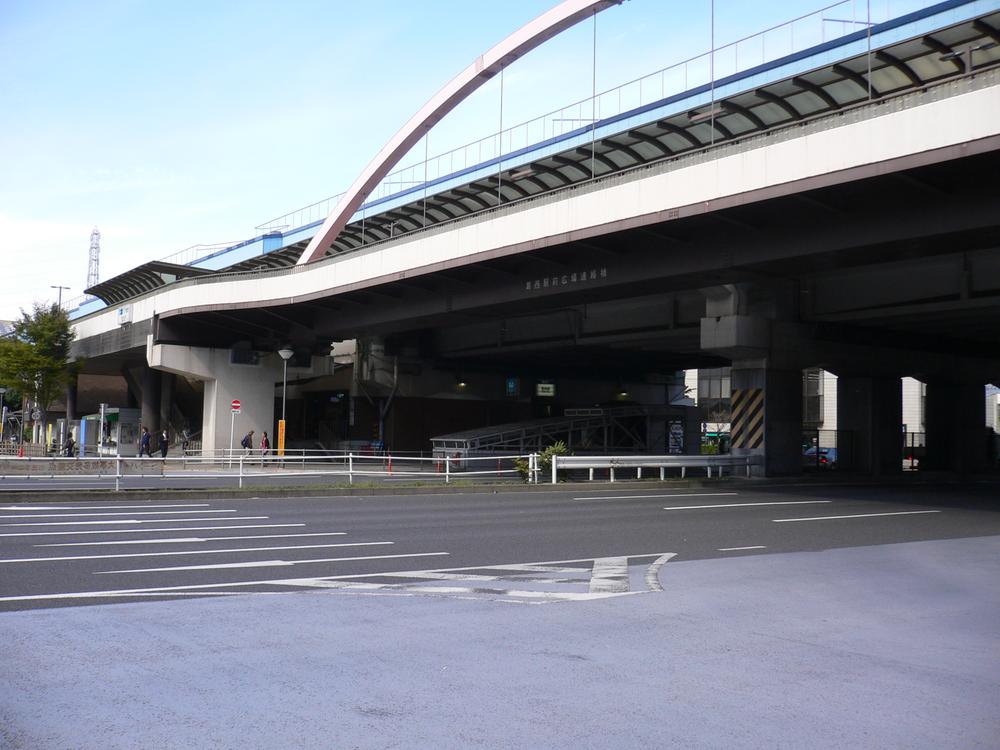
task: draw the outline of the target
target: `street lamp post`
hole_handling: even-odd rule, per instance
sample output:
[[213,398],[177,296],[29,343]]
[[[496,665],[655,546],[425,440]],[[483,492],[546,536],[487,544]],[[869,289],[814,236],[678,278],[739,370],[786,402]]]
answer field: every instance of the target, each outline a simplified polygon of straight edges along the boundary
[[7,387],[0,387],[0,444],[4,443],[3,442],[7,409],[5,402],[5,394],[7,391]]
[[61,303],[62,291],[71,289],[67,286],[50,285],[50,288],[57,289],[58,291],[58,300],[57,305],[61,310]]
[[284,347],[277,352],[283,361],[282,409],[281,418],[278,425],[277,446],[277,452],[279,456],[283,456],[285,447],[286,411],[287,368],[289,359],[293,356],[294,351],[288,347]]

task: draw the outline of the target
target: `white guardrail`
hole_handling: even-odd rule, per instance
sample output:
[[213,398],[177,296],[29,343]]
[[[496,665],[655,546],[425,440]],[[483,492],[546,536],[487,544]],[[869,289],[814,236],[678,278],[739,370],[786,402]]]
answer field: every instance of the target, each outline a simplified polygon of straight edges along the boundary
[[[31,456],[0,458],[0,485],[6,481],[78,479],[113,481],[115,492],[130,485],[138,487],[136,480],[174,480],[173,487],[187,479],[230,479],[241,489],[246,482],[302,477],[344,479],[351,485],[360,479],[384,478],[434,480],[449,483],[455,478],[492,477],[523,478],[537,485],[541,471],[538,454],[477,456],[459,455],[420,456],[364,453],[306,453],[284,456],[234,452],[224,455],[183,455],[175,457],[35,457]],[[760,456],[704,455],[674,455],[662,456],[629,455],[625,456],[554,456],[551,465],[551,482],[558,483],[558,471],[588,469],[590,482],[594,480],[594,469],[608,469],[610,482],[616,481],[616,469],[635,470],[636,478],[643,479],[643,469],[659,469],[659,480],[666,479],[666,469],[678,470],[683,479],[689,468],[705,468],[709,478],[722,476],[727,467],[734,473],[741,469],[749,477],[753,466],[760,463]]]
[[264,478],[324,477],[345,478],[352,485],[359,477],[407,477],[449,481],[458,474],[463,477],[484,476],[517,476],[521,473],[514,463],[518,459],[527,462],[527,474],[537,484],[538,468],[537,453],[524,456],[440,457],[424,457],[345,453],[283,455],[233,452],[229,455],[184,455],[177,457],[130,457],[116,456],[72,457],[15,457],[0,459],[0,480],[61,479],[114,480],[115,492],[135,479],[188,479],[231,478],[242,489],[245,481]]
[[713,467],[716,471],[716,476],[721,477],[724,467],[745,469],[746,476],[750,477],[752,466],[759,464],[762,457],[749,455],[737,456],[727,455],[674,455],[654,456],[642,455],[620,456],[553,456],[551,467],[551,482],[556,485],[558,470],[581,469],[589,469],[589,480],[594,481],[594,469],[609,469],[609,481],[615,482],[615,470],[624,468],[637,470],[637,479],[642,479],[642,469],[647,468],[659,469],[659,479],[664,480],[666,469],[679,469],[682,478],[686,477],[687,468],[705,468],[710,479],[713,475]]

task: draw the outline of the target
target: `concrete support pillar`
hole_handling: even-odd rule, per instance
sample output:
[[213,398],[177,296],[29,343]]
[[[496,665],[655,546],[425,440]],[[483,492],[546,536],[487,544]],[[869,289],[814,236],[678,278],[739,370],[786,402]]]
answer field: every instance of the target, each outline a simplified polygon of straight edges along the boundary
[[[181,374],[191,379],[204,381],[202,443],[204,450],[223,450],[238,445],[242,436],[251,430],[255,431],[254,441],[256,445],[262,432],[266,430],[272,437],[272,445],[276,444],[273,434],[275,419],[274,407],[276,383],[280,389],[282,374],[282,363],[277,354],[265,353],[257,364],[233,364],[229,349],[215,349],[163,344],[153,345],[151,337],[147,345],[147,360],[152,368],[168,373]],[[233,418],[230,406],[233,399],[241,400],[241,412]]]
[[67,422],[71,421],[76,419],[78,388],[78,379],[76,375],[73,375],[67,384],[66,389],[66,418]]
[[161,394],[161,372],[148,367],[142,370],[141,399],[141,410],[140,425],[148,428],[154,435],[160,428],[159,414]]
[[902,469],[902,399],[901,380],[897,377],[876,377],[841,375],[837,381],[837,428],[838,467],[873,475],[900,473]]
[[174,397],[175,376],[173,373],[163,372],[161,376],[160,398],[159,409],[159,429],[169,428],[171,420],[171,414]]
[[978,472],[987,468],[988,454],[987,432],[983,420],[984,386],[978,383],[961,383],[933,381],[927,383],[925,412],[926,432],[926,456],[921,462],[921,469],[949,471],[964,473]]
[[801,473],[802,377],[801,370],[782,370],[768,368],[765,362],[734,362],[731,374],[732,391],[731,402],[732,413],[731,422],[732,454],[737,455],[758,455],[764,457],[763,473],[767,476],[794,474]]

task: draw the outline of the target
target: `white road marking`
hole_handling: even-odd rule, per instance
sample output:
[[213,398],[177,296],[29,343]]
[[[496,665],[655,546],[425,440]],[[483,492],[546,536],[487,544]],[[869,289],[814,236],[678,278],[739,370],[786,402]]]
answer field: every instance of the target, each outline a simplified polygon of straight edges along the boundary
[[676,553],[665,553],[652,563],[647,570],[645,577],[645,582],[648,590],[654,592],[662,592],[663,588],[659,580],[659,570],[667,561],[676,556]]
[[379,590],[394,590],[406,592],[443,595],[464,594],[488,594],[535,599],[562,601],[588,601],[643,592],[616,591],[600,592],[557,592],[494,588],[445,586],[415,586],[411,584],[373,583],[361,583],[325,581],[318,579],[311,586],[319,588],[368,591]]
[[131,505],[95,506],[38,506],[28,505],[20,506],[16,505],[3,507],[0,507],[0,510],[19,511],[43,511],[66,510],[110,510],[133,509],[165,508],[188,507],[208,507],[210,503],[193,503],[191,504],[178,504],[158,505],[152,504],[129,506]]
[[234,509],[218,510],[198,510],[176,511],[151,511],[129,512],[89,513],[71,513],[37,514],[7,515],[2,518],[7,519],[36,518],[61,518],[123,516],[201,514],[214,514],[239,512]]
[[760,545],[753,546],[734,547],[728,548],[717,548],[717,551],[741,551],[745,550],[766,549],[766,546]]
[[892,512],[864,514],[846,515],[819,517],[807,517],[776,519],[772,519],[773,522],[785,522],[808,521],[848,519],[873,517],[907,515],[918,514],[939,513],[943,511],[939,510],[922,510],[920,511],[914,511]]
[[701,505],[691,506],[672,506],[662,508],[666,510],[699,509],[733,508],[761,506],[790,505],[813,504],[829,503],[833,501],[830,500],[814,500],[810,501],[791,501],[769,502],[757,502],[726,504]]
[[573,499],[578,501],[593,500],[614,500],[637,499],[666,499],[678,497],[701,497],[734,496],[740,494],[736,492],[722,492],[720,493],[715,493],[655,494],[650,495],[610,496],[574,497]]
[[[123,540],[92,542],[80,542],[37,544],[33,547],[65,547],[88,546],[117,546],[135,544],[193,543],[201,543],[210,541],[264,539],[281,538],[290,538],[346,535],[347,532],[315,532],[313,533],[289,534],[255,535],[211,537],[185,537],[161,539]],[[222,528],[239,528],[235,527],[220,527]]]
[[[39,536],[96,534],[124,534],[147,533],[176,532],[188,532],[194,530],[219,530],[261,528],[303,527],[306,523],[285,523],[283,524],[265,524],[198,527],[162,528],[158,529],[126,529],[70,531],[49,531],[35,532],[1,533],[0,537],[16,537]],[[225,520],[238,520],[230,518]]]
[[231,517],[223,519],[216,518],[178,519],[174,518],[168,519],[151,519],[137,520],[133,519],[121,520],[84,521],[62,522],[34,522],[11,524],[0,524],[3,527],[51,526],[75,526],[109,524],[143,524],[189,522],[200,522],[228,520],[258,520],[269,519],[269,516],[252,516],[250,517]]
[[388,545],[395,544],[388,541],[366,542],[326,544],[248,548],[161,552],[135,553],[124,553],[105,555],[68,556],[39,558],[0,559],[0,564],[84,560],[144,557],[239,553],[246,553],[283,550],[331,548]]
[[628,570],[628,557],[623,557],[594,558],[593,570],[589,586],[590,593],[621,593],[629,591]]
[[153,572],[165,572],[189,570],[230,569],[236,568],[259,567],[282,567],[311,564],[354,561],[437,556],[443,556],[451,554],[446,552],[433,552],[375,556],[365,556],[300,560],[293,561],[279,560],[271,560],[196,566],[183,566],[160,568],[105,571],[94,572],[98,574],[140,573]]
[[[236,588],[249,586],[272,585],[311,586],[317,581],[330,581],[362,578],[393,577],[397,574],[393,572],[378,572],[362,574],[347,574],[314,578],[268,579],[245,581],[126,589],[25,595],[0,597],[1,602],[102,598],[109,598],[148,595],[196,595],[192,592],[200,592],[223,588]],[[573,563],[592,563],[593,558],[583,558],[524,564],[519,563],[488,566],[472,566],[435,569],[420,571],[397,571],[407,575],[421,573],[440,573],[476,570],[516,570],[536,567],[565,565]],[[630,560],[653,557],[659,558],[655,563],[673,557],[675,553],[652,553],[650,554],[629,555]],[[584,568],[573,568],[574,571],[585,572]],[[264,593],[262,592],[237,592],[242,593]]]

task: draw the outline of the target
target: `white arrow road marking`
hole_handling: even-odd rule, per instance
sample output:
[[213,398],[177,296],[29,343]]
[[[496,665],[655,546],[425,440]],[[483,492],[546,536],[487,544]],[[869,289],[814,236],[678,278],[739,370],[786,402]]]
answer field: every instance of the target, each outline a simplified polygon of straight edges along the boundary
[[590,583],[590,593],[619,593],[629,591],[628,570],[628,557],[612,557],[610,558],[596,558],[593,563],[593,571]]
[[145,524],[191,522],[203,522],[228,520],[264,520],[270,518],[267,516],[253,516],[249,517],[230,517],[223,519],[216,518],[178,519],[174,518],[168,519],[149,519],[137,520],[133,519],[123,520],[82,521],[62,522],[34,522],[11,524],[0,524],[0,526],[7,527],[56,526],[68,526],[123,524]]
[[[0,537],[54,536],[55,535],[116,534],[153,533],[170,532],[188,532],[194,530],[220,530],[262,528],[305,527],[306,523],[287,523],[281,524],[232,525],[228,526],[194,527],[147,529],[130,529],[70,531],[54,531],[7,533],[0,534]],[[225,520],[239,520],[230,518]]]
[[786,522],[807,521],[830,520],[848,519],[874,517],[937,513],[943,512],[940,510],[922,510],[920,511],[886,512],[882,513],[843,515],[820,517],[807,517],[776,519],[772,519],[773,522]]
[[395,544],[386,540],[378,542],[366,542],[326,544],[229,549],[159,552],[125,553],[106,555],[92,555],[37,558],[0,559],[0,564],[82,560],[109,559],[143,557],[238,553],[249,553],[261,551],[267,551],[351,547],[389,545]]
[[[80,542],[35,544],[34,547],[66,547],[89,546],[116,546],[142,544],[187,543],[201,543],[211,541],[264,539],[281,538],[318,537],[346,535],[347,532],[315,532],[313,533],[289,534],[255,535],[210,537],[185,537],[161,539],[123,540],[92,542]],[[233,526],[229,527],[217,527],[227,529],[240,527]]]
[[682,506],[672,506],[662,508],[666,510],[699,509],[733,508],[761,506],[788,505],[817,504],[833,502],[830,500],[811,500],[809,501],[791,501],[769,502],[756,502],[725,504],[702,505]]
[[375,556],[365,556],[288,561],[282,560],[273,560],[193,566],[185,566],[145,569],[104,571],[94,572],[98,575],[107,574],[160,572],[241,568],[254,567],[281,567],[323,563],[419,557],[440,556],[448,555],[448,552],[433,552]]
[[[422,574],[459,573],[479,570],[514,571],[562,569],[584,575],[589,571],[583,567],[567,568],[561,567],[576,563],[593,564],[593,558],[576,559],[523,564],[519,563],[489,566],[472,566],[415,571],[378,572],[362,574],[349,574],[312,578],[288,578],[141,588],[12,596],[0,597],[0,602],[9,602],[55,600],[169,596],[195,596],[203,594],[224,594],[255,595],[272,594],[275,592],[221,592],[216,590],[260,586],[287,586],[312,588],[336,581],[353,582],[366,578],[418,577]],[[647,571],[645,579],[649,591],[662,591],[656,576],[659,567],[673,557],[675,553],[630,555],[628,559],[657,558]],[[620,593],[606,594],[580,594],[576,592],[560,592],[564,599],[594,599],[625,595]],[[423,555],[396,555],[384,557],[410,557]],[[393,595],[408,595],[402,589]],[[586,584],[589,579],[585,577],[577,580]],[[500,599],[505,602],[516,602],[516,599]],[[446,555],[449,553],[426,553],[432,555]],[[481,598],[456,595],[460,598]],[[371,595],[377,594],[377,590],[372,590]],[[453,587],[463,590],[467,587]],[[534,597],[540,592],[533,592]],[[566,596],[575,593],[573,597]]]

